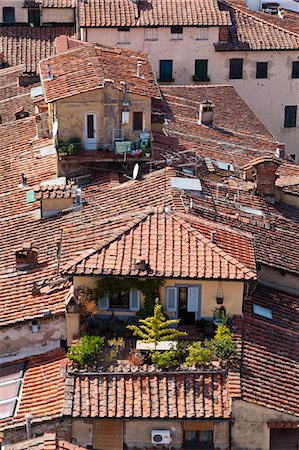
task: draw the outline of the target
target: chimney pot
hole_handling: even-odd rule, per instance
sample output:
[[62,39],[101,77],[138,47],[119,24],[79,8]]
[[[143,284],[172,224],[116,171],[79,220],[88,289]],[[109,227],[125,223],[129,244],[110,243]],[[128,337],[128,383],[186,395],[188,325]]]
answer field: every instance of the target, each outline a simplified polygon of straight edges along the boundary
[[209,101],[205,101],[200,103],[199,108],[199,117],[198,124],[203,125],[212,125],[214,121],[214,113],[215,105]]

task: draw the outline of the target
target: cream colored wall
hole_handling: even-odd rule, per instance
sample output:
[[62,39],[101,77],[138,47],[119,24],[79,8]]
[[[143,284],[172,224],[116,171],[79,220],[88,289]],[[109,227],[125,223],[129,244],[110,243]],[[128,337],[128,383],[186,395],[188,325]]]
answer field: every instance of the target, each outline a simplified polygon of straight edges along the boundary
[[57,214],[59,212],[72,207],[73,205],[74,199],[72,198],[56,198],[54,199],[43,199],[42,202],[42,217],[50,217]]
[[[171,40],[170,27],[158,28],[158,41],[144,41],[144,29],[138,28],[130,30],[130,44],[117,44],[118,32],[116,28],[96,29],[98,28],[83,30],[82,34],[84,39],[90,42],[96,42],[106,45],[124,47],[142,51],[148,53],[156,76],[159,77],[159,59],[173,59],[173,74],[176,84],[191,84],[194,71],[195,59],[208,59],[208,74],[211,80],[208,84],[220,84],[227,83],[232,85],[265,125],[274,135],[278,141],[285,143],[288,153],[297,154],[297,163],[299,156],[299,109],[297,116],[297,128],[284,128],[284,107],[290,105],[299,105],[299,79],[291,79],[292,61],[298,61],[298,51],[253,51],[215,52],[213,44],[218,41],[218,27],[209,27],[209,40],[195,40],[197,27],[184,27],[183,40],[179,41]],[[229,80],[229,58],[244,58],[244,76],[242,80]],[[256,79],[256,61],[268,61],[269,71],[268,79]]]
[[123,96],[122,92],[113,87],[111,83],[106,83],[104,88],[99,89],[69,97],[56,102],[56,116],[59,123],[58,140],[66,141],[78,135],[81,139],[83,144],[85,140],[85,115],[89,113],[96,113],[97,117],[97,141],[101,143],[112,141],[112,132],[113,128],[119,129],[121,126],[124,130],[125,140],[135,140],[140,134],[132,131],[133,124],[132,117],[133,112],[138,111],[143,111],[144,115],[144,129],[151,130],[151,101],[150,97],[142,96],[135,94],[128,93],[127,97],[130,102],[130,120],[129,124],[121,125],[121,103]]
[[[216,303],[216,297],[219,290],[219,281],[197,280],[178,280],[168,279],[162,287],[160,291],[161,295],[161,301],[165,306],[166,292],[166,288],[171,286],[180,285],[201,285],[201,317],[213,317],[214,309],[219,306]],[[242,282],[234,282],[224,281],[222,284],[222,289],[224,297],[223,307],[224,305],[227,312],[231,315],[242,315],[243,297],[243,292],[244,286]],[[86,277],[74,276],[73,281],[75,289],[82,284],[92,289],[96,289],[97,277]],[[115,312],[115,314],[123,315],[132,315],[132,312]],[[108,311],[101,311],[101,314],[112,314]],[[143,297],[141,293],[141,309],[143,306]],[[174,315],[174,313],[169,313],[169,316]]]
[[151,441],[151,430],[161,430],[165,429],[167,430],[171,430],[172,446],[173,448],[178,449],[181,447],[183,439],[183,434],[181,422],[177,421],[141,421],[131,420],[124,422],[124,441],[127,445],[129,450],[135,447],[139,448],[150,447],[152,446]]
[[270,450],[270,430],[267,424],[268,421],[298,421],[298,417],[293,416],[279,412],[273,409],[263,407],[240,400],[233,401],[232,416],[233,421],[231,430],[232,436],[232,450]]
[[79,337],[80,333],[80,316],[78,312],[74,312],[72,313],[68,312],[67,314],[66,312],[66,325],[67,343],[69,347],[72,343],[73,339]]
[[74,9],[70,8],[43,8],[42,13],[42,20],[43,24],[50,23],[74,23]]
[[64,317],[55,317],[45,320],[37,320],[40,328],[38,333],[32,333],[31,325],[31,321],[26,323],[16,324],[10,327],[1,328],[0,333],[0,358],[2,362],[6,362],[27,357],[31,355],[44,353],[59,347],[60,345],[60,339],[66,339],[66,325]]
[[23,0],[0,0],[0,21],[2,24],[3,20],[3,7],[14,7],[15,9],[15,21],[18,22],[28,22],[28,14],[27,9],[22,7],[24,2]]

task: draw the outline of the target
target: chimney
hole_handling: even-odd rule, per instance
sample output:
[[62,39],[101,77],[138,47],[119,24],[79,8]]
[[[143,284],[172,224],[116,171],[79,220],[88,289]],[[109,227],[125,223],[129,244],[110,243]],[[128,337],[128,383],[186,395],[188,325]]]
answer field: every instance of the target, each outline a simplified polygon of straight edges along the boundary
[[244,171],[243,176],[246,181],[250,180],[254,181],[255,185],[256,194],[262,196],[271,203],[274,203],[275,183],[278,176],[276,173],[279,166],[283,163],[274,157],[260,157],[253,160],[249,163],[243,168]]
[[278,158],[284,159],[285,157],[285,144],[283,143],[278,143],[275,151],[275,156]]
[[38,262],[38,251],[36,247],[30,242],[24,242],[21,248],[17,249],[16,252],[16,269],[19,270],[26,270],[29,266],[36,265]]
[[198,124],[203,125],[212,125],[214,120],[214,113],[215,105],[209,101],[205,101],[200,103],[199,108],[199,117]]

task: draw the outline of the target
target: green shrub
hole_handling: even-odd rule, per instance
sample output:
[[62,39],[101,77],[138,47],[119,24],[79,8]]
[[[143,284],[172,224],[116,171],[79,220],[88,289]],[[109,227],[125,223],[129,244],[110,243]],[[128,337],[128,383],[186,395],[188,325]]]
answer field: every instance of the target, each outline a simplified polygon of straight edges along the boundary
[[210,340],[209,347],[216,357],[222,360],[226,360],[233,356],[235,356],[237,352],[236,344],[233,340],[230,329],[226,325],[221,325],[217,327],[214,339]]
[[195,322],[195,326],[201,331],[204,332],[210,325],[210,321],[207,320],[203,318],[200,319]]
[[70,348],[67,354],[68,359],[80,365],[81,366],[85,364],[89,364],[90,365],[94,363],[97,358],[99,351],[103,347],[105,339],[104,337],[94,336],[90,336],[86,335],[81,338],[78,344]]
[[190,345],[189,345],[187,349],[189,353],[187,357],[186,358],[185,362],[187,366],[194,366],[198,367],[203,365],[207,365],[211,362],[213,355],[211,349],[202,346],[202,343],[197,341]]
[[173,368],[178,365],[178,352],[174,349],[173,349],[166,351],[162,352],[156,351],[151,353],[151,358],[154,365],[161,369],[168,369]]

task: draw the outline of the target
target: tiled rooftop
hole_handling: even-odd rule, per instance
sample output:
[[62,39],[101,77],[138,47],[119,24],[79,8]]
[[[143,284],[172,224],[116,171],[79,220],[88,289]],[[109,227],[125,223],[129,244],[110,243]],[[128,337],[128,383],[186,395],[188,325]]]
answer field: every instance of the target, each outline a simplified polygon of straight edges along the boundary
[[56,433],[45,433],[44,435],[36,438],[14,444],[10,444],[5,446],[5,450],[80,450],[83,448],[78,446],[57,438]]
[[33,422],[37,419],[48,420],[62,415],[64,403],[64,378],[60,373],[65,363],[65,354],[59,349],[48,353],[36,356],[31,356],[26,362],[26,369],[23,382],[20,400],[14,417],[0,420],[0,429],[12,427],[16,425],[24,425],[26,415],[31,413]]
[[224,11],[220,11],[216,0],[192,0],[188,1],[184,0],[148,0],[141,2],[139,10],[134,2],[127,0],[91,0],[80,4],[80,25],[83,27],[114,27],[127,26],[131,27],[148,26],[168,26],[175,25],[194,26],[198,25],[207,26],[226,25],[230,24],[230,19],[228,14]]
[[[298,381],[299,375],[299,346],[298,342],[299,324],[299,298],[265,287],[258,286],[251,300],[245,301],[245,314],[242,326],[243,330],[242,337],[243,342],[242,347],[241,387],[243,400],[280,411],[289,414],[299,416],[299,407],[298,403],[299,393]],[[273,319],[267,319],[253,313],[253,304],[272,309]]]
[[214,373],[132,373],[81,375],[69,375],[66,381],[66,397],[64,415],[83,418],[134,418],[153,419],[157,418],[178,419],[228,419],[230,414],[230,402],[228,382],[228,373],[219,371]]
[[216,44],[216,50],[223,50],[297,50],[299,47],[299,27],[292,22],[272,16],[272,15],[254,11],[244,6],[232,3],[228,7],[224,1],[221,9],[230,12],[232,23],[230,30],[230,40],[229,44]]
[[[103,87],[105,80],[112,80],[117,89],[124,90],[121,82],[125,80],[127,83],[127,90],[134,93],[147,96],[159,98],[160,94],[149,61],[148,56],[142,53],[125,49],[107,48],[103,48],[92,44],[74,48],[56,56],[40,62],[40,71],[43,83],[44,92],[46,101],[50,102],[77,94],[94,90]],[[56,77],[50,81],[46,79],[48,74],[47,64],[51,64],[51,74]],[[141,62],[140,72],[143,76],[137,77],[137,62]]]
[[[130,276],[147,276],[181,278],[247,280],[256,278],[255,269],[249,268],[214,244],[211,240],[192,227],[186,216],[184,219],[172,213],[161,210],[156,212],[152,211],[146,212],[139,217],[130,222],[124,227],[119,229],[117,234],[103,242],[99,248],[89,248],[76,258],[65,265],[64,270],[70,274]],[[254,266],[254,258],[253,243],[248,241],[246,251],[252,255],[251,267]]]
[[69,26],[52,26],[34,27],[19,25],[14,26],[0,26],[0,54],[2,53],[4,57],[4,63],[9,66],[16,66],[21,64],[25,64],[25,72],[30,73],[36,73],[38,62],[43,59],[55,54],[55,38],[60,35],[67,35],[72,36],[74,32],[73,27]]

